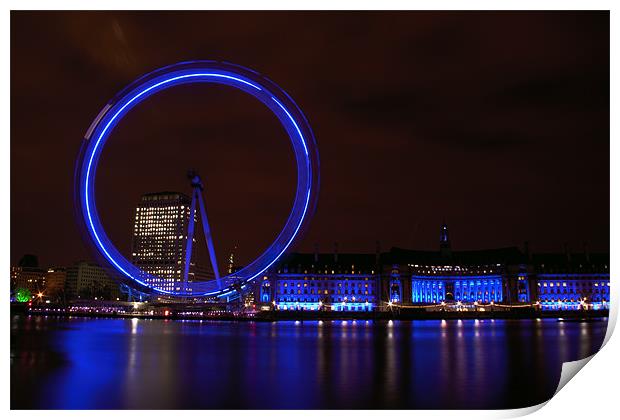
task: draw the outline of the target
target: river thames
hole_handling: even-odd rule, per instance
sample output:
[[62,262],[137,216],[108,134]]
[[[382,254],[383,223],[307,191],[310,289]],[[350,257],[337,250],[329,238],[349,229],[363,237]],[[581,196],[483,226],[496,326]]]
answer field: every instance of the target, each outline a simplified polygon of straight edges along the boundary
[[608,318],[587,321],[533,320],[318,321],[238,322],[94,318],[11,315],[11,408],[54,409],[427,409],[441,408],[492,409],[525,407],[543,402],[552,396],[558,384],[562,362],[580,359],[595,353],[603,343]]

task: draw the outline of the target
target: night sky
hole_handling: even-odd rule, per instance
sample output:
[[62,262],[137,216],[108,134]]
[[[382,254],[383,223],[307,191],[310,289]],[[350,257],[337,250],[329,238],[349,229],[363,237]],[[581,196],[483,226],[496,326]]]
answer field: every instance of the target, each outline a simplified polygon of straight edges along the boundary
[[[107,100],[138,76],[165,65],[199,58],[234,62],[256,70],[274,80],[294,98],[308,118],[316,136],[321,160],[321,183],[317,211],[307,233],[296,250],[311,251],[317,242],[322,252],[331,252],[337,240],[341,252],[374,252],[376,239],[385,251],[392,246],[437,250],[441,222],[449,223],[453,249],[475,249],[519,245],[529,239],[533,252],[562,251],[565,242],[576,252],[586,240],[591,251],[609,251],[609,16],[608,12],[554,13],[446,13],[132,12],[12,12],[11,19],[11,259],[13,264],[25,253],[37,254],[42,265],[67,265],[89,256],[74,221],[72,196],[74,163],[84,133]],[[129,254],[134,209],[143,193],[168,190],[191,193],[185,175],[188,168],[198,168],[206,184],[205,197],[219,260],[223,260],[236,244],[239,264],[256,256],[276,237],[291,207],[296,178],[289,141],[275,117],[255,99],[230,87],[189,85],[162,92],[134,109],[112,134],[102,156],[97,177],[97,197],[100,214],[109,236],[123,253]]]

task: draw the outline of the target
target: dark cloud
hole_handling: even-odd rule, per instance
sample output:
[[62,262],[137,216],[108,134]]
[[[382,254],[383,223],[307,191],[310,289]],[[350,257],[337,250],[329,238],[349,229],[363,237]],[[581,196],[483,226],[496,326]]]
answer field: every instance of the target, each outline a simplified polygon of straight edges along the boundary
[[604,111],[609,99],[609,81],[605,74],[600,74],[592,77],[588,75],[570,76],[560,74],[541,75],[528,79],[519,81],[506,87],[493,98],[493,103],[503,107],[564,110],[568,109]]
[[[310,250],[315,241],[328,248],[337,240],[342,250],[373,251],[376,238],[386,246],[436,248],[438,224],[447,219],[457,248],[472,248],[514,245],[529,239],[536,250],[559,250],[566,241],[576,249],[586,240],[593,251],[609,248],[609,14],[605,12],[441,12],[13,12],[11,18],[11,256],[13,263],[24,253],[38,253],[45,264],[66,264],[86,255],[73,221],[71,194],[74,161],[82,136],[105,102],[133,79],[160,66],[192,59],[213,59],[239,63],[271,77],[294,97],[311,121],[320,149],[322,182],[318,209],[301,249]],[[171,189],[186,190],[185,170],[193,166],[205,175],[207,202],[221,259],[237,244],[242,261],[253,257],[273,239],[286,217],[293,195],[295,174],[285,134],[274,117],[256,101],[226,87],[188,86],[162,93],[137,107],[119,126],[107,144],[98,175],[98,200],[104,224],[121,251],[129,250],[132,210],[143,192]]]

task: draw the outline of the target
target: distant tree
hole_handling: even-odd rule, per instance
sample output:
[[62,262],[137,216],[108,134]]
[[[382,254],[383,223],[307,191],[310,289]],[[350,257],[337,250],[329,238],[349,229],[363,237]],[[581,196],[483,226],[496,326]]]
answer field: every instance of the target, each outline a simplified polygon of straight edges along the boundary
[[31,300],[31,291],[26,288],[17,288],[15,292],[15,297],[18,302],[27,302]]

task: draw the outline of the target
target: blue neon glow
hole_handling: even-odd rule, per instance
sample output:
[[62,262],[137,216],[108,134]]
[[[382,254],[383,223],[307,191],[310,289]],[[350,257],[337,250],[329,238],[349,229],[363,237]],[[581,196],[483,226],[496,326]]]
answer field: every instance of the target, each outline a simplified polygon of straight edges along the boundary
[[[502,282],[501,276],[494,275],[456,276],[414,275],[411,278],[412,303],[438,303],[444,301],[449,298],[455,300],[469,303],[478,301],[483,303],[498,302],[503,301]],[[448,297],[448,293],[453,294]]]
[[[152,84],[152,80],[141,85],[128,100],[126,95],[118,103],[122,105],[107,122],[97,137],[94,145],[88,154],[83,187],[84,207],[87,219],[87,227],[97,246],[111,264],[119,271],[129,278],[141,285],[162,294],[178,294],[173,292],[165,291],[147,284],[130,272],[130,267],[140,272],[136,267],[126,261],[129,266],[125,267],[111,255],[101,238],[98,229],[99,223],[95,223],[90,204],[91,170],[94,174],[93,163],[100,147],[119,117],[124,112],[130,110],[133,105],[137,104],[139,99],[148,97],[149,92],[155,93],[155,89],[170,87],[189,79],[194,78],[202,82],[209,82],[213,80],[200,80],[206,77],[218,79],[220,83],[238,87],[228,82],[237,82],[255,89],[257,93],[251,93],[254,97],[264,92],[271,98],[286,115],[298,135],[305,154],[306,180],[307,187],[301,214],[293,232],[274,258],[270,258],[268,264],[257,264],[265,258],[270,250],[276,246],[275,241],[269,249],[249,266],[258,265],[258,269],[242,280],[247,283],[255,278],[276,262],[293,242],[305,220],[313,191],[312,186],[312,169],[307,142],[297,122],[291,114],[273,94],[260,86],[260,82],[255,80],[250,82],[240,77],[214,72],[198,72],[194,69],[188,74],[180,74],[172,69],[168,71],[178,75]],[[218,290],[202,293],[190,293],[196,296],[209,296],[213,295],[226,296],[236,291],[229,286]],[[102,111],[88,130],[86,140],[88,140],[92,132],[96,132],[97,127],[105,117],[106,112]],[[233,69],[228,68],[225,72],[235,74],[237,67]],[[295,219],[292,212],[285,229],[290,221]],[[114,108],[109,103],[104,110]],[[257,73],[253,72],[256,78],[260,78]],[[115,250],[112,244],[108,245]],[[284,229],[280,235],[284,234]]]
[[[300,137],[303,140],[303,136],[298,126],[290,114],[286,109],[278,100],[273,97],[272,98],[280,107],[287,115],[295,127]],[[306,156],[308,155],[308,151],[305,142],[306,141],[302,141],[304,148]]]

